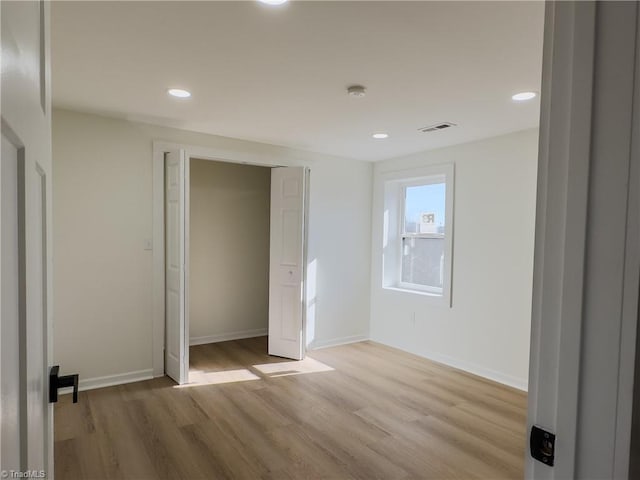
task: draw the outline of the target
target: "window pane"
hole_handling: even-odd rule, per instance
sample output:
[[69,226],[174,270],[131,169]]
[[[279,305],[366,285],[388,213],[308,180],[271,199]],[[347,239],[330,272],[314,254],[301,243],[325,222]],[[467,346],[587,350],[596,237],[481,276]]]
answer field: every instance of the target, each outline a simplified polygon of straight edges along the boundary
[[407,283],[415,284],[433,288],[439,290],[443,288],[444,264],[444,249],[445,243],[444,238],[414,238],[402,238],[402,264],[401,281]]
[[445,230],[445,183],[436,183],[432,184],[405,187],[405,214],[404,233],[417,233],[444,234]]

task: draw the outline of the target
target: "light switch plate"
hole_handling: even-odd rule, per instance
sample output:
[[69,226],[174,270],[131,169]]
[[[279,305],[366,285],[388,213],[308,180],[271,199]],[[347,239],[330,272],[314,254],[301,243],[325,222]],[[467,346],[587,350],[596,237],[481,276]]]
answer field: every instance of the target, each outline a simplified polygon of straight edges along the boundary
[[153,240],[148,238],[144,240],[144,250],[147,251],[151,251],[153,248],[152,241]]

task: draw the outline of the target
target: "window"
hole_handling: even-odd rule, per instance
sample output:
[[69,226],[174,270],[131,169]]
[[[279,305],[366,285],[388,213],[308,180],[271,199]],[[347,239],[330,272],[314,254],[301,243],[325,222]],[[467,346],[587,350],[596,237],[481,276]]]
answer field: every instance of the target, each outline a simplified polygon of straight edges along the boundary
[[453,165],[447,165],[406,172],[397,172],[385,175],[385,209],[383,245],[383,287],[424,294],[450,303],[450,290],[452,247],[453,195]]
[[400,246],[401,250],[400,275],[399,284],[404,287],[421,289],[441,295],[444,281],[445,231],[445,203],[446,186],[444,179],[434,178],[415,184],[403,185],[403,213],[401,217]]

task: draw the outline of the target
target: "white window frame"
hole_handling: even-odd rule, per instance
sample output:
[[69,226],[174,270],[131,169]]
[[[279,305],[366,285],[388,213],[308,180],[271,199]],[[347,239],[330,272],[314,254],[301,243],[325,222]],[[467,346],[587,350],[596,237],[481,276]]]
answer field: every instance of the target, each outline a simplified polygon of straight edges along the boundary
[[[445,184],[445,189],[447,188],[445,175],[433,175],[428,177],[399,182],[400,203],[398,227],[398,241],[399,257],[397,273],[397,284],[400,289],[425,291],[431,294],[441,296],[444,292],[444,277],[442,281],[443,287],[441,288],[402,281],[402,275],[403,240],[410,238],[439,239],[445,239],[446,245],[446,233],[440,234],[407,233],[405,230],[406,210],[406,192],[408,187],[422,186],[443,183]],[[445,231],[448,223],[446,197],[445,199]],[[444,264],[441,269],[444,273]],[[445,256],[446,258],[446,247],[445,249]]]
[[[396,213],[394,222],[384,222],[384,238],[393,238],[396,244],[393,248],[395,255],[383,257],[383,269],[393,269],[393,274],[389,276],[383,275],[383,289],[392,290],[421,295],[431,298],[433,302],[451,306],[453,251],[454,197],[454,164],[445,164],[385,173],[383,179],[386,199],[392,199],[391,201],[385,200],[385,210],[393,209]],[[404,228],[406,192],[407,187],[432,184],[445,182],[445,234],[435,234],[405,233]],[[444,238],[444,245],[443,286],[439,288],[402,281],[403,238]],[[388,193],[395,190],[395,194]]]

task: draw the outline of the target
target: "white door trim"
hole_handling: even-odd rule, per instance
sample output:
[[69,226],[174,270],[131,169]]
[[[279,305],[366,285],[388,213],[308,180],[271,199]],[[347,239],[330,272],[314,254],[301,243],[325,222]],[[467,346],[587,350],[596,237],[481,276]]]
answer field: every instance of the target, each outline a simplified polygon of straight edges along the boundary
[[[545,13],[544,59],[539,152],[536,231],[534,265],[530,367],[528,396],[529,412],[528,436],[533,423],[558,433],[563,431],[564,457],[574,458],[578,400],[578,382],[576,373],[579,369],[580,357],[580,341],[582,310],[588,176],[589,168],[591,101],[591,77],[593,49],[593,32],[588,29],[580,31],[577,20],[568,24],[563,31],[566,37],[580,39],[571,48],[558,52],[560,42],[554,29],[559,17],[566,22],[572,4],[566,3],[562,11],[547,6]],[[546,478],[542,474],[551,472],[550,468],[532,461],[527,451],[528,461],[525,474],[527,478]],[[562,462],[559,458],[554,468],[559,478],[573,478],[573,461]],[[590,4],[580,19],[585,23],[592,23],[596,4]],[[552,104],[565,113],[563,117],[555,117],[550,113]],[[574,74],[583,76],[586,80],[577,86],[572,81]],[[565,228],[566,219],[573,218],[573,228]],[[586,56],[586,61],[574,62],[577,55]],[[575,200],[569,204],[568,198],[571,193]]]
[[[153,144],[152,157],[153,207],[153,303],[152,342],[152,361],[154,377],[164,376],[165,297],[164,220],[164,152],[183,148],[185,152],[186,165],[185,180],[185,191],[187,210],[185,218],[187,234],[189,229],[189,208],[188,204],[190,195],[188,166],[191,158],[268,167],[293,166],[310,166],[309,162],[300,161],[296,159],[287,158],[287,152],[283,149],[282,155],[260,152],[249,152],[177,143],[157,139]],[[185,288],[186,300],[186,322],[188,322],[188,297],[189,287],[188,272],[189,250],[186,244]],[[306,312],[306,302],[303,311]]]
[[638,225],[638,124],[639,100],[637,3],[548,2],[546,8],[535,255],[529,395],[528,435],[533,424],[551,429],[557,435],[554,468],[533,460],[527,451],[525,478],[540,480],[582,478],[628,478],[631,415],[638,299],[640,240]]

